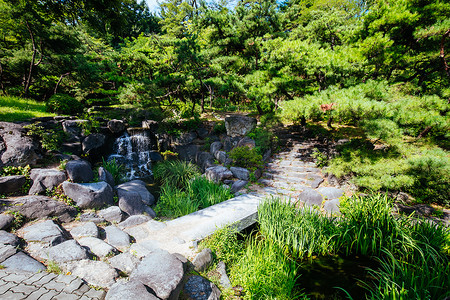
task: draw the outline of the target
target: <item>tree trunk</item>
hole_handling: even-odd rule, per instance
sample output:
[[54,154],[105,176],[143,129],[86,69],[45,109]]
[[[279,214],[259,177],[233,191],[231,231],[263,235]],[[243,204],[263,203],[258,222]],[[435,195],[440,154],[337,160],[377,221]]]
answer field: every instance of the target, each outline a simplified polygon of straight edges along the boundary
[[417,138],[419,139],[424,137],[431,131],[432,127],[433,126],[429,126],[427,127],[419,134]]
[[330,115],[327,123],[327,127],[331,129],[333,129],[332,124],[333,118],[331,114]]
[[450,29],[448,29],[441,39],[440,48],[440,56],[442,60],[444,67],[444,69],[449,77],[450,77],[450,68],[446,61],[445,56],[445,42],[446,38],[450,36]]
[[0,87],[2,91],[5,96],[7,95],[3,82],[2,78],[3,70],[1,63],[0,64]]
[[33,32],[32,31],[28,22],[27,20],[26,22],[26,26],[30,35],[33,51],[29,69],[27,77],[25,78],[24,87],[24,97],[27,97],[28,95],[31,84],[33,70],[35,66],[37,66],[41,63],[42,59],[42,50],[41,52],[41,56],[38,62],[35,63],[36,57],[38,51],[36,45]]
[[71,72],[70,72],[60,75],[60,77],[56,85],[54,90],[54,94],[58,93],[57,92],[57,90],[59,86],[62,81],[63,78],[71,74]]

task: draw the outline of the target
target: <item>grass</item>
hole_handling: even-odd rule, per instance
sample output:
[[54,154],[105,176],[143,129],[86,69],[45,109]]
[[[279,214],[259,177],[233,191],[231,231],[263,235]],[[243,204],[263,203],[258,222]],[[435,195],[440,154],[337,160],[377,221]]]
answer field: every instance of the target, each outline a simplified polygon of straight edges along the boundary
[[47,112],[45,102],[38,102],[34,100],[10,96],[0,96],[0,121],[12,122],[19,121],[30,120],[28,119],[39,117],[56,116],[56,114]]
[[197,166],[189,162],[175,160],[171,161],[164,161],[157,164],[154,168],[153,172],[155,180],[159,181],[162,185],[168,184],[172,186],[177,187],[181,189],[185,188],[188,184],[190,180],[196,176],[200,175],[200,172]]
[[309,297],[297,289],[295,284],[302,280],[300,267],[304,260],[319,257],[365,257],[377,261],[375,269],[369,269],[369,275],[362,284],[367,291],[366,299],[443,299],[450,295],[448,288],[450,284],[450,229],[428,221],[392,214],[393,201],[384,195],[372,195],[364,197],[356,197],[342,200],[341,209],[342,215],[338,218],[329,217],[309,209],[300,209],[279,199],[268,199],[258,207],[259,232],[250,237],[246,243],[238,238],[238,233],[223,228],[204,242],[216,253],[217,259],[226,260],[233,286],[241,284],[245,292],[244,299],[286,299],[305,298]]

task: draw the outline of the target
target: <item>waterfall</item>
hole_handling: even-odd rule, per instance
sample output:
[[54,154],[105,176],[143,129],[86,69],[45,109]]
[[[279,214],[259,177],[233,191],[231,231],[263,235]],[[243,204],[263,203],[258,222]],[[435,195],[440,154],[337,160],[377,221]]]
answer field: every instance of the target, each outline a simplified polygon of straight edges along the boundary
[[152,175],[151,166],[151,153],[153,144],[151,134],[148,130],[140,128],[131,128],[121,136],[116,139],[113,146],[113,153],[108,157],[108,161],[114,159],[119,163],[123,164],[126,169],[126,173],[125,177],[129,180],[148,177]]

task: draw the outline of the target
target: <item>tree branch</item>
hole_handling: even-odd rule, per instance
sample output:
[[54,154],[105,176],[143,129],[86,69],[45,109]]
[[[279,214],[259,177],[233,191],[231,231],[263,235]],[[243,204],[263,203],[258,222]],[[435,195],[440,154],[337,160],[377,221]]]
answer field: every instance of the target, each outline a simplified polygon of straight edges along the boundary
[[440,56],[443,62],[444,68],[448,76],[450,77],[450,68],[446,61],[445,56],[445,41],[448,36],[449,38],[450,33],[450,29],[448,29],[444,35],[442,37],[440,45]]

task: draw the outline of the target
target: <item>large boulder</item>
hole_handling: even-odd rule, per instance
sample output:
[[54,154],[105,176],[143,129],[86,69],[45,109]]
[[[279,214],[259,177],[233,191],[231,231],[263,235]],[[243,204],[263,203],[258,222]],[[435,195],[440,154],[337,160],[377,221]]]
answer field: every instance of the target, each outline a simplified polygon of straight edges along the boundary
[[225,125],[227,133],[228,136],[235,137],[240,136],[244,136],[250,132],[255,128],[257,124],[257,120],[254,118],[249,117],[245,116],[237,115],[236,116],[232,116],[228,117],[225,118]]
[[23,186],[26,182],[26,177],[21,175],[12,175],[14,176],[10,176],[0,177],[0,194],[7,195],[5,194],[15,193],[21,191],[21,190]]
[[99,167],[98,171],[99,181],[103,181],[107,183],[112,187],[116,186],[115,185],[115,182],[112,174],[103,167]]
[[215,156],[217,151],[221,150],[223,148],[223,144],[219,141],[215,141],[217,142],[213,142],[210,146],[210,153]]
[[56,218],[62,222],[71,222],[76,217],[78,213],[76,208],[68,205],[60,201],[55,200],[46,196],[39,196],[34,195],[30,196],[26,196],[15,200],[15,205],[10,208],[11,210],[19,212],[27,218],[31,220],[35,219],[52,218]]
[[225,167],[221,166],[217,166],[215,167],[211,167],[207,169],[206,169],[205,173],[207,178],[212,181],[219,182],[224,181],[222,180],[227,179],[233,177],[233,173]]
[[232,161],[229,156],[225,151],[217,151],[215,157],[220,164],[226,165],[230,165],[232,162]]
[[233,174],[233,176],[241,180],[249,181],[250,176],[250,172],[248,169],[239,167],[230,167],[230,170]]
[[36,161],[42,157],[39,153],[37,142],[36,144],[31,137],[26,135],[26,130],[21,125],[5,122],[0,122],[0,167],[4,165],[9,166],[19,166],[32,165],[36,164]]
[[207,152],[201,152],[197,154],[196,162],[197,164],[200,168],[203,171],[210,167],[214,166],[214,157],[211,153]]
[[130,276],[130,281],[138,281],[151,288],[160,299],[177,299],[181,291],[184,274],[184,268],[182,262],[165,250],[157,250],[147,255],[133,272]]
[[89,121],[85,120],[67,120],[62,122],[63,131],[69,136],[69,141],[72,142],[79,142],[81,139],[83,128],[82,129],[83,124],[87,123]]
[[118,224],[118,227],[122,229],[133,227],[144,223],[150,221],[151,219],[149,216],[145,215],[132,215],[124,221]]
[[107,126],[111,133],[116,134],[123,132],[125,130],[125,126],[123,121],[114,119],[109,121],[108,120]]
[[204,271],[212,264],[213,260],[213,254],[211,249],[207,248],[205,248],[199,253],[195,256],[192,262],[193,266],[194,264],[194,269],[198,272],[202,272]]
[[70,198],[75,201],[77,205],[81,208],[100,208],[106,205],[114,205],[113,195],[113,191],[111,187],[106,182],[86,183],[74,183],[66,181],[62,185],[65,194]]
[[89,182],[93,180],[93,173],[92,168],[89,162],[82,160],[73,160],[66,163],[66,169],[69,179],[76,183]]
[[103,218],[107,221],[113,223],[118,223],[122,221],[123,217],[123,213],[119,207],[117,206],[110,206],[110,207],[103,209],[97,212],[98,215]]
[[141,215],[145,214],[154,219],[156,216],[155,212],[148,206],[143,202],[141,197],[139,193],[127,191],[121,191],[123,192],[118,191],[119,201],[119,208],[130,216],[135,215]]
[[105,143],[106,138],[105,135],[99,133],[89,134],[86,138],[83,139],[82,144],[82,149],[84,153],[89,154],[93,151],[95,151],[101,148]]
[[197,133],[193,131],[189,132],[187,132],[183,133],[179,136],[173,139],[173,144],[178,145],[184,145],[191,144],[197,137]]
[[29,195],[32,195],[44,193],[48,190],[51,190],[56,187],[67,179],[65,172],[55,169],[32,169],[30,174],[30,178],[32,181],[32,185],[29,191]]
[[197,155],[200,150],[200,146],[193,144],[189,144],[187,145],[178,145],[174,147],[174,151],[178,154],[178,158],[185,161],[189,161],[194,162]]
[[139,194],[140,197],[142,202],[147,205],[153,205],[155,202],[155,197],[147,190],[145,182],[141,180],[132,180],[134,181],[127,182],[117,186],[117,190],[119,195],[119,198],[128,192],[133,192]]
[[247,148],[252,149],[256,147],[256,142],[252,139],[248,137],[243,137],[238,143],[236,147],[249,147]]

